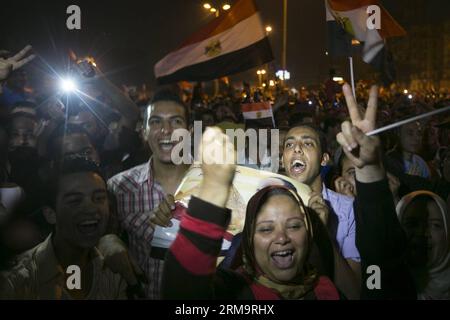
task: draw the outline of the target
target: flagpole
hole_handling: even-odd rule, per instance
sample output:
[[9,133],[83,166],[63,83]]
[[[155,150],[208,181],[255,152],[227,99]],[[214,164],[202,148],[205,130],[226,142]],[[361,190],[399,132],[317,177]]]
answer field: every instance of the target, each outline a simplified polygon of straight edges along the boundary
[[353,63],[353,59],[351,55],[349,58],[350,71],[351,83],[351,84],[353,95],[356,101],[355,85],[354,80],[354,78]]
[[416,116],[400,121],[394,123],[374,130],[367,133],[366,135],[369,136],[376,135],[380,133],[397,127],[402,126],[409,123],[420,120],[424,118],[448,111],[450,111],[450,104],[449,106],[439,109],[420,115]]
[[269,104],[271,108],[271,116],[274,130],[276,127],[274,116],[273,107],[271,103],[269,103]]
[[[287,48],[287,24],[288,4],[288,0],[283,0],[283,24],[282,53],[282,66],[283,74],[286,70],[286,66],[287,62],[286,63],[286,58],[287,52],[286,54]],[[281,81],[283,88],[285,83],[284,77]]]

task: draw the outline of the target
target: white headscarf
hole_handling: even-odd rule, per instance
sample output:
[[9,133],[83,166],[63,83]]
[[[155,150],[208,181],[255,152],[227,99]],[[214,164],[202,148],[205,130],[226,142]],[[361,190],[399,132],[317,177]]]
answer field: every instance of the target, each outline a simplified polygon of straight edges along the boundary
[[406,209],[413,199],[419,196],[427,196],[434,200],[440,210],[444,224],[447,248],[444,259],[438,259],[438,261],[430,266],[427,272],[427,283],[424,289],[418,292],[418,299],[423,300],[450,300],[450,237],[449,233],[450,225],[450,218],[446,203],[437,195],[431,192],[422,190],[407,194],[398,202],[396,209],[399,221],[401,221],[404,213]]

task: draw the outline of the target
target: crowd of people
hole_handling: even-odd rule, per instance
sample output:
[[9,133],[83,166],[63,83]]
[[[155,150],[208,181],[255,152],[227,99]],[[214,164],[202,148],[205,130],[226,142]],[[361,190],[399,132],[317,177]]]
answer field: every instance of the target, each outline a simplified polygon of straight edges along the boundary
[[[153,89],[115,86],[96,66],[91,65],[94,75],[78,72],[84,84],[72,93],[49,92],[28,86],[26,65],[34,59],[29,46],[16,54],[0,50],[0,299],[450,299],[450,113],[445,113],[413,122],[375,136],[367,135],[370,131],[409,117],[448,106],[450,98],[449,90],[413,92],[395,85],[380,88],[368,82],[357,82],[355,98],[349,85],[328,80],[321,85],[291,90],[282,85],[253,87],[248,84],[236,89],[229,82],[213,95],[206,95],[200,82],[192,86],[176,85]],[[173,197],[190,165],[172,163],[172,152],[177,142],[170,139],[176,129],[191,129],[195,121],[202,121],[203,134],[200,150],[214,143],[233,153],[235,146],[222,131],[226,129],[279,129],[279,166],[268,166],[263,158],[244,165],[261,170],[274,170],[312,189],[307,203],[291,187],[274,185],[260,189],[247,204],[244,230],[233,241],[224,263],[217,264],[230,215],[226,205],[236,167],[235,163],[220,164],[213,154],[199,153],[210,160],[202,163],[203,180],[198,194],[191,199],[188,208],[179,208]],[[244,120],[241,104],[269,101],[274,115],[271,124],[257,125]],[[169,250],[151,246],[155,228],[172,226],[171,220],[178,209],[182,211],[180,230]],[[70,266],[78,266],[81,272],[81,285],[74,288],[67,286],[71,279]],[[372,266],[380,269],[379,283],[369,287]]]

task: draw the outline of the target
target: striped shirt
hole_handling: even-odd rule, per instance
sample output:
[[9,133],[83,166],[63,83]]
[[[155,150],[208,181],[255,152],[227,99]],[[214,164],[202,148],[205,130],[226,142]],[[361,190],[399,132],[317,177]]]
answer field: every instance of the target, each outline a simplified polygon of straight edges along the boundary
[[166,195],[161,185],[157,183],[154,179],[152,171],[152,158],[146,163],[120,173],[108,180],[108,190],[116,196],[118,217],[119,222],[122,229],[127,232],[129,241],[129,249],[131,254],[136,260],[146,275],[149,282],[149,286],[145,286],[146,294],[149,299],[160,299],[160,286],[163,267],[163,260],[155,259],[150,257],[151,249],[151,242],[153,238],[154,229],[150,223],[151,212],[158,207],[160,203]]

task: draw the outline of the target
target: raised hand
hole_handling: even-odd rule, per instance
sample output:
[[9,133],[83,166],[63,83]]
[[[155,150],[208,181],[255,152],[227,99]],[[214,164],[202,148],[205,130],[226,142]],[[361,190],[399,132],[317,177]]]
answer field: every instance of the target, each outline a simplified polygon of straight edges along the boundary
[[361,168],[366,165],[375,164],[379,161],[379,156],[378,152],[379,146],[379,139],[374,136],[366,136],[365,134],[375,129],[378,91],[378,87],[372,86],[366,111],[364,117],[361,115],[356,102],[353,96],[349,84],[344,84],[343,91],[345,97],[351,120],[351,122],[346,121],[341,124],[341,131],[337,136],[337,140],[342,147],[346,155],[357,168]]
[[337,141],[342,147],[344,152],[348,158],[356,166],[356,177],[358,181],[368,183],[381,180],[385,177],[385,173],[381,163],[380,148],[380,142],[378,137],[374,136],[368,136],[365,134],[375,129],[377,107],[378,87],[372,86],[370,90],[370,94],[367,107],[364,116],[361,115],[355,100],[351,92],[349,85],[345,83],[343,90],[350,116],[352,122],[346,121],[341,124],[341,131],[337,136]]
[[11,72],[20,68],[35,58],[35,55],[29,55],[28,57],[24,58],[29,52],[33,48],[29,45],[28,45],[18,53],[12,57],[5,59],[0,57],[0,81],[6,80],[9,76]]
[[218,128],[212,127],[214,128],[208,128],[203,135],[201,144],[199,149],[202,157],[202,168],[204,181],[210,183],[215,182],[213,183],[229,186],[233,179],[236,165],[235,162],[235,152],[234,147],[227,136]]
[[341,177],[338,177],[334,182],[335,190],[339,193],[352,197],[356,196],[355,195],[355,192],[352,184],[348,182],[345,178]]
[[202,185],[200,189],[199,197],[205,201],[209,202],[218,206],[223,207],[227,201],[230,187],[234,177],[236,166],[236,157],[234,147],[227,136],[217,127],[207,128],[203,135],[201,144],[199,150],[199,154],[201,158],[203,177]]
[[364,115],[361,114],[350,87],[348,84],[344,84],[343,91],[350,116],[352,124],[359,129],[364,133],[367,133],[375,129],[376,123],[377,102],[378,98],[378,86],[372,86],[370,90],[367,108]]

